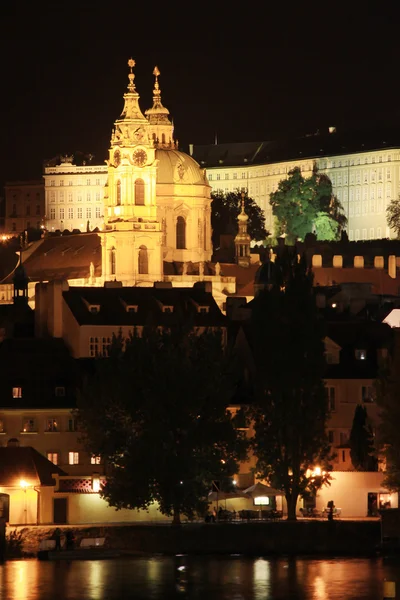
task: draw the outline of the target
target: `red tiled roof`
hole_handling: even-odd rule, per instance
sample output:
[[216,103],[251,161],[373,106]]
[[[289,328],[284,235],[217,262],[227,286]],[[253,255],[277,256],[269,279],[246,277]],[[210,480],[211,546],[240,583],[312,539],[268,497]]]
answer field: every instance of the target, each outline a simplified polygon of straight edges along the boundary
[[[64,236],[50,236],[40,241],[30,254],[31,247],[24,252],[22,258],[26,273],[30,281],[45,281],[57,279],[69,279],[88,278],[90,274],[90,263],[93,263],[95,276],[101,276],[101,239],[97,233],[86,233]],[[4,283],[12,283],[13,271],[1,282]]]
[[51,462],[32,447],[8,447],[0,447],[0,486],[19,486],[21,480],[26,481],[30,486],[47,485],[53,485],[54,481],[52,477],[53,474],[66,475],[64,471]]

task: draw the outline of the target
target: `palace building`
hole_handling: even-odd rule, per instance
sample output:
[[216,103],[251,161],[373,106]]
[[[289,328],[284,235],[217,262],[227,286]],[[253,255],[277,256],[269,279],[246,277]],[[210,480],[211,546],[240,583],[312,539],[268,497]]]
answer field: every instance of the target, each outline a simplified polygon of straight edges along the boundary
[[386,209],[390,201],[398,198],[400,187],[400,136],[395,133],[339,132],[332,126],[326,134],[318,132],[314,135],[293,139],[264,142],[221,144],[190,146],[190,153],[206,171],[212,190],[227,192],[244,189],[265,212],[267,230],[274,235],[274,221],[268,196],[277,189],[279,183],[295,167],[299,167],[304,176],[310,176],[314,167],[329,176],[335,193],[348,220],[347,229],[348,236],[351,241],[369,240],[396,237],[386,224]]

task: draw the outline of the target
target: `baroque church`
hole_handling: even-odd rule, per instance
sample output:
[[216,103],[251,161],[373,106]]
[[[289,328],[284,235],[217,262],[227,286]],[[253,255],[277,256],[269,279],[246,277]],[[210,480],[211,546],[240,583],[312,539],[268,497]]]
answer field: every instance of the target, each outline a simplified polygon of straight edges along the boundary
[[143,115],[139,105],[139,95],[135,88],[133,68],[135,63],[131,58],[128,63],[130,68],[128,88],[124,96],[124,106],[120,117],[116,120],[112,134],[108,162],[108,177],[104,199],[105,211],[105,228],[102,234],[102,272],[105,280],[116,279],[126,285],[146,285],[162,280],[164,272],[163,266],[164,262],[180,264],[183,275],[189,263],[197,265],[199,272],[204,271],[204,263],[211,261],[211,207],[210,189],[205,172],[190,156],[179,151],[173,136],[173,125],[169,117],[169,111],[162,105],[157,67],[154,71],[155,78],[153,106]]

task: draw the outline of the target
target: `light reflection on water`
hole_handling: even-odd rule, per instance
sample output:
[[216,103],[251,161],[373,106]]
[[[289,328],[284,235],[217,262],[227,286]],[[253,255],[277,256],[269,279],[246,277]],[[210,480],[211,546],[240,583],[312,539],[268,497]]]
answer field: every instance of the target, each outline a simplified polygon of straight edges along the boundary
[[[399,573],[400,562],[388,564],[381,559],[358,559],[340,558],[336,559],[284,558],[279,559],[235,557],[200,557],[188,556],[166,557],[157,556],[146,558],[123,558],[99,561],[77,561],[41,562],[36,560],[12,561],[0,566],[0,598],[10,600],[140,600],[192,599],[197,600],[344,600],[378,600],[383,597],[383,582],[385,578],[396,582]],[[400,592],[400,574],[397,586]]]

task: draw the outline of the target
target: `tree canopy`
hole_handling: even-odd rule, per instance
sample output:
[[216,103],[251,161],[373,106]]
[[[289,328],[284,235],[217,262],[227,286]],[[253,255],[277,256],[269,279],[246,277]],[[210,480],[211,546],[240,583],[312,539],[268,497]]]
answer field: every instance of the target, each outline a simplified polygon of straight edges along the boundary
[[298,166],[288,172],[288,178],[280,181],[277,190],[270,195],[270,203],[272,207],[273,214],[277,219],[278,229],[276,236],[285,234],[289,245],[293,245],[297,239],[304,240],[307,233],[315,232],[319,240],[336,240],[340,238],[341,231],[346,225],[347,219],[343,213],[343,208],[338,199],[333,193],[332,184],[328,176],[318,172],[316,167],[310,177],[304,177]]
[[[229,234],[236,236],[238,232],[238,216],[241,211],[241,192],[239,191],[225,193],[220,190],[211,192],[212,201],[211,207],[212,242],[214,250],[218,248],[220,243],[220,236],[224,234]],[[251,238],[255,241],[265,240],[269,234],[265,228],[265,216],[263,211],[253,199],[245,196],[245,211],[249,218],[248,223],[248,232]]]
[[400,405],[399,401],[400,391],[400,337],[396,330],[395,336],[394,352],[381,367],[379,375],[376,382],[376,400],[379,410],[379,415],[380,421],[377,430],[377,435],[378,449],[386,467],[385,474],[385,478],[383,483],[388,489],[398,491],[400,490],[400,437],[398,431],[398,424],[400,421]]
[[386,209],[386,220],[389,227],[395,231],[398,238],[400,237],[400,198],[396,199],[392,199]]
[[373,433],[372,428],[368,420],[367,410],[365,406],[358,404],[355,410],[349,441],[350,445],[350,456],[355,469],[361,471],[376,471],[378,466],[378,461],[374,454],[375,452]]
[[227,408],[234,386],[228,380],[229,363],[222,346],[221,332],[204,331],[198,335],[180,330],[160,332],[154,329],[146,329],[141,336],[135,334],[125,341],[120,338],[114,342],[110,357],[96,359],[93,375],[88,378],[79,396],[77,414],[83,434],[83,441],[89,452],[102,458],[107,468],[107,481],[100,494],[115,508],[147,509],[153,502],[157,502],[162,513],[173,517],[175,523],[179,523],[182,514],[190,518],[205,509],[213,480],[225,480],[238,471],[238,461],[246,457],[246,441],[243,433],[238,430]]
[[252,303],[251,336],[255,360],[256,386],[254,406],[250,410],[254,423],[254,435],[252,442],[258,476],[266,479],[274,486],[284,491],[288,508],[288,518],[295,519],[297,499],[315,492],[320,486],[329,481],[328,470],[330,455],[330,447],[326,433],[328,406],[323,376],[325,367],[324,348],[325,327],[316,307],[313,292],[313,275],[303,259],[299,261],[292,248],[286,247],[271,265],[271,276],[269,285],[257,295]]

